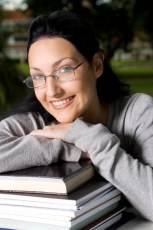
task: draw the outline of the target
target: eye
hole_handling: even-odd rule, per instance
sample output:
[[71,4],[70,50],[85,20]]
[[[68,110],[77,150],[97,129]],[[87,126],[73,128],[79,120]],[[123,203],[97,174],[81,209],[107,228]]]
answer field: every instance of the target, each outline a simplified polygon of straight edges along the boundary
[[39,81],[44,80],[44,76],[40,75],[34,75],[36,76],[31,76],[32,80],[35,81]]
[[61,68],[57,71],[62,74],[65,73],[69,73],[73,71],[73,67],[69,66],[66,66]]

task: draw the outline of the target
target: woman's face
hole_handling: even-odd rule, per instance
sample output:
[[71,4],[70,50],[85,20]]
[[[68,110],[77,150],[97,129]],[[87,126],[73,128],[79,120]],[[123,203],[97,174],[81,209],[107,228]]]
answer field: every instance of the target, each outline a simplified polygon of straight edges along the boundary
[[[33,43],[30,48],[29,52],[28,57],[30,72],[31,76],[49,76],[46,79],[46,83],[44,87],[39,87],[34,89],[37,98],[45,109],[60,123],[65,123],[74,121],[77,117],[82,117],[88,121],[92,121],[97,115],[100,109],[100,104],[97,96],[96,87],[96,80],[102,73],[102,66],[100,69],[98,66],[98,58],[94,59],[92,64],[89,64],[86,60],[70,42],[62,38],[56,37],[52,38],[44,37]],[[83,63],[79,67],[75,69],[75,78],[69,81],[61,82],[55,81],[57,80],[51,77],[51,76],[58,72],[59,69],[64,70],[70,67],[75,67],[81,63]]]

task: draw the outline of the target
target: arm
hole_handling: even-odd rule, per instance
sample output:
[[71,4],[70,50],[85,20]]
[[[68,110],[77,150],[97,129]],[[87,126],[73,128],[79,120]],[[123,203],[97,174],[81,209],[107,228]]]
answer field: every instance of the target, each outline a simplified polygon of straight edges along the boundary
[[133,152],[128,154],[125,150],[121,148],[119,138],[115,135],[111,133],[108,129],[101,124],[93,125],[88,124],[80,120],[76,120],[71,127],[69,132],[64,138],[64,140],[70,143],[73,143],[79,148],[83,151],[88,152],[93,163],[96,167],[101,175],[109,181],[121,191],[127,198],[134,207],[138,210],[141,215],[150,220],[153,221],[153,151],[153,102],[152,98],[147,97],[141,99],[139,104],[135,104],[132,109],[129,116],[129,125],[131,130],[131,134],[134,141],[133,150],[137,156],[137,158],[132,157]]
[[49,139],[44,137],[38,136],[34,136],[30,135],[30,132],[35,129],[42,128],[44,124],[42,118],[30,113],[26,114],[15,115],[10,117],[0,122],[0,172],[4,172],[8,171],[21,169],[33,166],[43,165],[47,165],[53,162],[55,162],[59,159],[73,161],[78,161],[81,155],[81,151],[73,145],[64,142],[60,140],[54,139]]

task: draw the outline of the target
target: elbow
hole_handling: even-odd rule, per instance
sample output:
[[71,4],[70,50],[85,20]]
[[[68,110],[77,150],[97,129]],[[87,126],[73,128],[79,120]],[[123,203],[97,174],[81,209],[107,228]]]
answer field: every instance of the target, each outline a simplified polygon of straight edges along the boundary
[[145,213],[144,211],[143,214],[141,214],[142,217],[147,220],[151,222],[153,222],[153,209],[152,211],[153,208],[150,208],[152,209],[148,209]]
[[144,218],[147,220],[153,222],[153,212],[151,213]]

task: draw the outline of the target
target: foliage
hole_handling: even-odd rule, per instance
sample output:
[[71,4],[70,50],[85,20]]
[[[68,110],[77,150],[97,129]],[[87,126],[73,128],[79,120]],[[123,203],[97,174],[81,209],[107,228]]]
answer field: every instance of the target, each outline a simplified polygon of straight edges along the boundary
[[136,30],[145,31],[153,42],[153,29],[152,24],[153,4],[152,0],[116,0],[111,0],[107,2],[98,0],[95,1],[91,0],[62,0],[54,1],[46,0],[44,5],[44,0],[24,0],[28,6],[34,16],[43,13],[47,13],[56,10],[60,9],[64,9],[76,12],[85,18],[89,21],[94,24],[95,29],[100,38],[109,58],[111,58],[117,48],[121,47],[126,50],[128,44],[132,39],[134,35]]
[[126,9],[123,4],[122,8],[116,6],[112,4],[103,4],[96,8],[97,13],[95,19],[95,23],[97,32],[100,36],[101,40],[104,45],[104,49],[106,50],[108,58],[111,59],[115,52],[117,48],[121,47],[126,50],[127,45],[132,38],[133,33],[131,28],[131,18],[129,17],[127,9]]
[[[5,57],[4,52],[3,53],[5,46],[5,41],[3,31],[0,30],[0,115],[6,111],[22,97],[25,91],[21,82],[19,79],[19,72],[14,62]],[[0,9],[0,23],[2,19],[2,12]]]
[[46,0],[44,5],[44,0],[25,0],[26,3],[34,16],[43,13],[47,13],[53,11],[53,10],[64,9],[75,12],[93,24],[98,35],[107,53],[108,57],[112,57],[116,49],[121,45],[124,49],[132,36],[131,23],[131,15],[129,12],[133,6],[130,0],[124,0],[121,4],[118,0],[113,0],[108,4],[97,4],[98,1],[94,1],[90,0],[86,1],[82,0],[62,0],[54,1]]
[[1,113],[9,109],[10,109],[10,107],[21,99],[25,92],[25,89],[23,85],[21,80],[19,78],[19,73],[14,63],[11,61],[5,58],[0,60],[0,111]]
[[44,14],[51,11],[62,9],[63,5],[63,1],[61,0],[52,1],[48,0],[36,0],[38,1],[34,0],[24,0],[24,2],[28,5],[28,9],[31,10],[33,16],[36,16],[40,14]]
[[135,3],[133,11],[134,17],[134,28],[137,30],[144,31],[149,35],[151,43],[153,44],[153,28],[152,24],[153,6],[153,1],[151,0],[136,0]]

